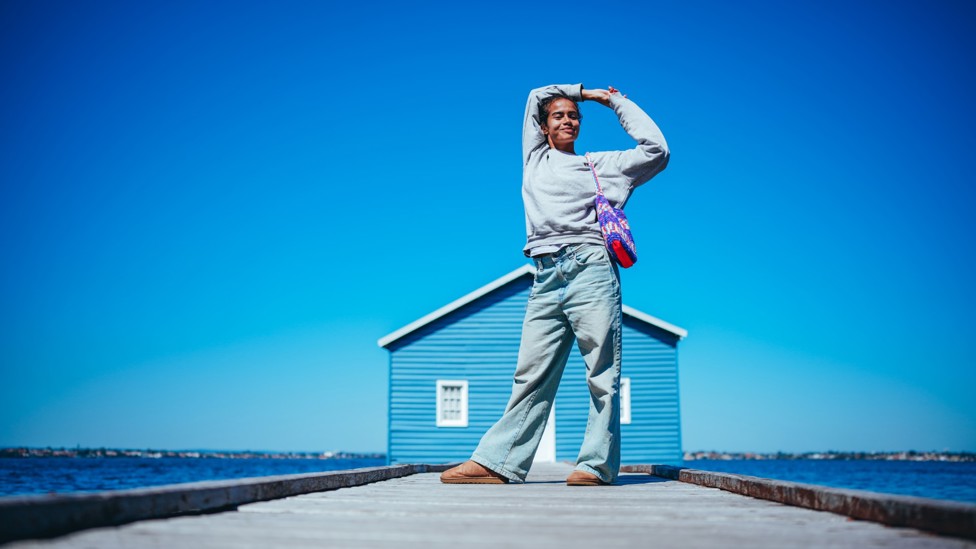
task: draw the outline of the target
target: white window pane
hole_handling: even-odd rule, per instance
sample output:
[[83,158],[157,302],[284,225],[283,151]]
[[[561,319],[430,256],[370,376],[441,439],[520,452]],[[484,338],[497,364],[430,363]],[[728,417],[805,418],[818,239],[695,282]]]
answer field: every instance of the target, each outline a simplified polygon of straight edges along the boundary
[[437,380],[437,413],[436,422],[438,427],[467,427],[467,381]]

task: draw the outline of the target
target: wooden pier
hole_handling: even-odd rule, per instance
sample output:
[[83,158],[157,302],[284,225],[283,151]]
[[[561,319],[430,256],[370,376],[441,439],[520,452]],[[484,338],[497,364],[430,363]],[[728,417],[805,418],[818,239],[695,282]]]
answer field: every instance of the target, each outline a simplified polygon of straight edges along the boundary
[[[132,522],[128,524],[86,529],[51,539],[13,541],[4,548],[142,548],[394,547],[398,548],[459,547],[603,548],[618,547],[891,547],[976,548],[976,542],[959,537],[941,536],[911,528],[886,526],[837,514],[778,503],[699,485],[693,480],[676,480],[641,472],[623,473],[617,485],[604,487],[567,487],[563,481],[572,468],[566,464],[537,465],[524,485],[442,485],[436,472],[396,471],[379,475],[375,469],[366,476],[375,480],[340,481],[345,473],[320,474],[333,480],[327,490],[286,497],[256,492],[231,497],[273,500],[239,504],[211,497],[216,512]],[[976,505],[945,503],[951,521],[976,521]],[[0,500],[0,519],[11,519],[12,505],[5,509]],[[235,481],[189,485],[198,487],[231,486]],[[34,511],[40,510],[41,498],[22,498],[22,503],[35,502]],[[154,490],[161,497],[179,485]]]

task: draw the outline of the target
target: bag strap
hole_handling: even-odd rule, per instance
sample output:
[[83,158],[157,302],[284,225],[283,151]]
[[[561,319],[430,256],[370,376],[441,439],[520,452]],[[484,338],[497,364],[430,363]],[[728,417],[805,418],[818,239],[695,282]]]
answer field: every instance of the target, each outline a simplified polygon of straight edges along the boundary
[[590,153],[586,153],[585,157],[593,175],[596,185],[598,194],[603,196],[603,192],[595,169],[595,165],[591,158]]

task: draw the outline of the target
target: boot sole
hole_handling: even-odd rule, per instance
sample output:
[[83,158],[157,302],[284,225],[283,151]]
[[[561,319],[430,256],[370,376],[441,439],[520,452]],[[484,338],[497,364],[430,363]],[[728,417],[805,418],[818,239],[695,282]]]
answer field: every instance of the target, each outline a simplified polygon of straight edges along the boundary
[[474,478],[441,479],[441,482],[447,484],[507,484],[506,482],[500,479],[492,477],[472,477]]
[[604,486],[608,485],[608,484],[598,480],[594,481],[567,481],[567,486]]

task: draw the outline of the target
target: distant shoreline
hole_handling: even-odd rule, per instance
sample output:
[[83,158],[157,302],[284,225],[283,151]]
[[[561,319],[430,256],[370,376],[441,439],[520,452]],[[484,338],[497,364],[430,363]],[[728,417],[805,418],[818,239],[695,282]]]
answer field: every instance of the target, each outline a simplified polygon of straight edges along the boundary
[[707,460],[854,460],[901,461],[976,462],[976,452],[951,452],[917,451],[911,450],[896,452],[846,452],[836,451],[795,453],[783,452],[764,453],[701,451],[684,452],[684,461]]
[[[145,458],[149,459],[170,458],[195,459],[206,458],[229,459],[313,459],[326,460],[349,459],[386,459],[386,453],[365,453],[338,451],[312,452],[221,451],[195,450],[174,450],[95,448],[54,448],[8,447],[0,449],[0,458]],[[793,453],[789,452],[756,453],[750,452],[689,451],[684,453],[683,461],[710,460],[851,460],[914,461],[960,462],[976,462],[976,452],[936,452],[910,450],[898,452],[845,452],[837,451]]]
[[196,459],[205,458],[234,459],[313,459],[326,460],[349,459],[386,459],[385,453],[360,453],[339,451],[313,452],[285,452],[237,451],[177,450],[94,448],[51,448],[9,447],[0,449],[0,458],[145,458],[149,459],[170,458]]

